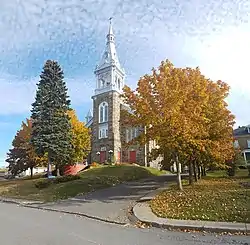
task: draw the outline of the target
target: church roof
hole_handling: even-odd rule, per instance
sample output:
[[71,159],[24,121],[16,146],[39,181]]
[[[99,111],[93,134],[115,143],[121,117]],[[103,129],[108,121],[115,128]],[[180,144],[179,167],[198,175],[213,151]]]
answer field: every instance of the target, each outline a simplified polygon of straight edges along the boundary
[[234,130],[234,136],[236,136],[249,135],[250,129],[249,131],[250,125],[248,125],[246,126],[238,127],[238,128]]

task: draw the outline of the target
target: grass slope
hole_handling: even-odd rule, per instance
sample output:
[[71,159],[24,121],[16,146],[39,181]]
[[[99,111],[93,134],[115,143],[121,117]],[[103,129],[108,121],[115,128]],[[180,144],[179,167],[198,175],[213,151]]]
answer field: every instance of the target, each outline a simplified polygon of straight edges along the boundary
[[154,169],[141,167],[130,165],[117,165],[115,166],[105,166],[93,168],[85,171],[80,174],[80,179],[58,184],[53,184],[43,189],[39,189],[35,187],[35,183],[42,180],[30,180],[26,179],[20,180],[4,181],[0,182],[0,196],[1,196],[31,200],[54,201],[60,199],[65,199],[69,197],[73,197],[79,194],[83,194],[89,192],[99,189],[116,185],[126,181],[131,181],[145,178],[162,174],[162,172]]
[[221,171],[217,172],[208,173],[208,176],[191,186],[185,184],[183,193],[177,190],[176,186],[173,186],[169,189],[161,193],[153,199],[150,203],[153,212],[159,217],[188,220],[202,220],[217,221],[240,222],[245,222],[250,223],[250,198],[249,179],[247,176],[247,171],[240,171],[237,177],[233,178],[225,177],[225,172]]

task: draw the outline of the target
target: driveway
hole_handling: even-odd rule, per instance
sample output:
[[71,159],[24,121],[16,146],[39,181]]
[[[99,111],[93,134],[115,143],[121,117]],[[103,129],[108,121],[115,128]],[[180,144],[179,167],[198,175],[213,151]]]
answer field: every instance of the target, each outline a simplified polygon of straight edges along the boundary
[[174,181],[175,177],[174,175],[164,175],[148,179],[139,181],[131,182],[100,190],[91,193],[55,203],[50,204],[36,205],[39,207],[47,208],[55,210],[77,213],[81,213],[87,216],[95,217],[99,219],[122,224],[129,223],[128,214],[129,210],[135,205],[136,200],[154,190],[165,185],[165,187],[169,181]]

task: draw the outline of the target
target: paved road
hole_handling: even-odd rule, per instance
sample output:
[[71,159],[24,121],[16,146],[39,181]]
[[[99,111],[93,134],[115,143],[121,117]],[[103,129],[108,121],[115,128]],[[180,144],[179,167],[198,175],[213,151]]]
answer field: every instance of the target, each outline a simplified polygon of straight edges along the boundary
[[92,217],[94,216],[103,220],[107,220],[119,223],[129,223],[128,217],[128,210],[132,208],[135,204],[138,199],[151,191],[156,189],[166,184],[171,181],[174,181],[175,177],[174,175],[165,175],[161,176],[158,176],[151,179],[144,180],[133,182],[129,182],[125,184],[118,185],[113,187],[100,190],[68,200],[65,200],[58,203],[53,204],[35,205],[53,209],[77,213],[82,213]]
[[92,245],[167,245],[215,245],[223,245],[227,244],[238,245],[250,245],[250,237],[242,236],[218,236],[211,234],[204,235],[200,233],[189,234],[191,233],[172,232],[158,229],[142,229],[111,224],[72,215],[46,211],[23,207],[12,204],[8,204],[0,203],[0,220],[1,224],[0,229],[1,244],[8,245]]

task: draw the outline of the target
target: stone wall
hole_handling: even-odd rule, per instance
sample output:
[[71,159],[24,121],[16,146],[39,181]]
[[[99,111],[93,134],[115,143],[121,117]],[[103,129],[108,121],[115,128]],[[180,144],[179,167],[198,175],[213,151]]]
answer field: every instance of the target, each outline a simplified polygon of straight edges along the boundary
[[[107,92],[92,97],[93,101],[93,112],[92,135],[92,139],[91,143],[92,147],[91,158],[92,162],[100,162],[100,157],[96,153],[101,151],[101,148],[106,147],[106,156],[108,156],[108,150],[112,150],[116,159],[121,146],[120,133],[119,131],[120,127],[120,94],[115,91],[111,91]],[[99,139],[99,125],[101,125],[98,120],[99,116],[99,105],[104,101],[108,103],[108,138]]]

